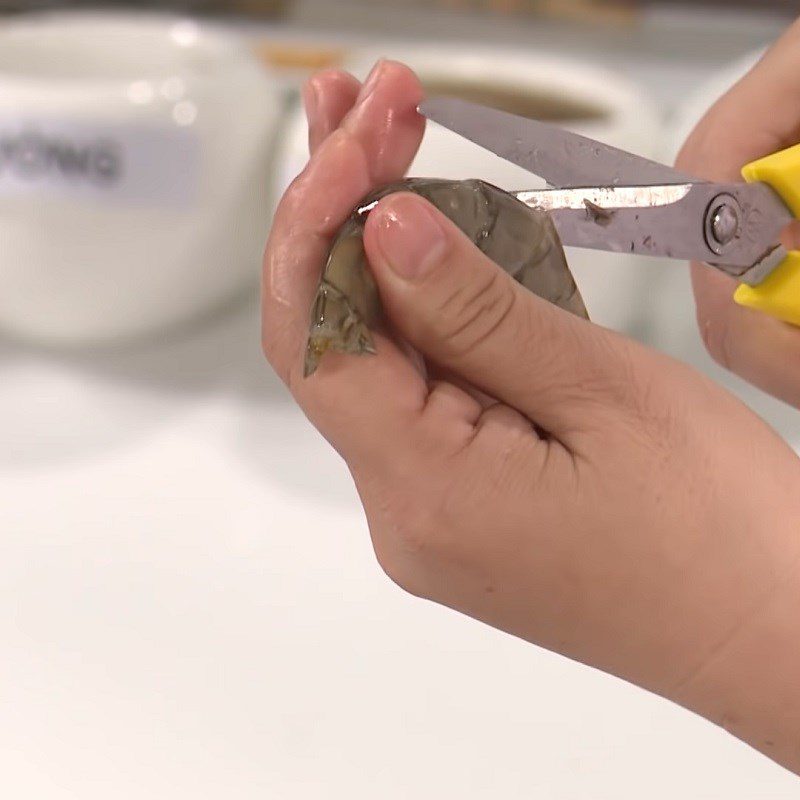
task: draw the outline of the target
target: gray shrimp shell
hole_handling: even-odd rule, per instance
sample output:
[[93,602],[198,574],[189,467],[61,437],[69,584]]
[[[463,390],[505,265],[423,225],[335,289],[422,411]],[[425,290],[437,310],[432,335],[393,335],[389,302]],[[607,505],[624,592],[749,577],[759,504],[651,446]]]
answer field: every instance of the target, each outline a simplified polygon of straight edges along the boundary
[[481,251],[531,292],[578,316],[588,319],[588,313],[566,261],[564,251],[552,220],[546,213],[530,209],[509,193],[480,180],[456,181],[417,178],[404,180],[383,188],[364,199],[339,231],[334,241],[314,299],[303,374],[308,377],[316,371],[323,356],[329,350],[358,355],[375,353],[373,330],[381,323],[383,316],[378,290],[368,265],[363,242],[364,228],[369,212],[380,199],[397,192],[412,192],[428,200],[466,234]]

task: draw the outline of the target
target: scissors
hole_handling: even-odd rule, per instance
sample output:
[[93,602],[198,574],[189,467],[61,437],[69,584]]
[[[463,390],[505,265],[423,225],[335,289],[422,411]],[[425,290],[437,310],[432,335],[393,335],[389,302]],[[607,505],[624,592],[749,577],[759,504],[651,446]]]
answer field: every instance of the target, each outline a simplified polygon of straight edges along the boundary
[[420,104],[420,114],[546,181],[550,189],[515,192],[518,199],[530,207],[551,213],[564,246],[703,262],[740,281],[735,302],[800,327],[800,251],[788,251],[779,240],[785,227],[800,216],[800,144],[745,166],[741,183],[713,183],[680,173],[672,168],[548,124],[448,97],[433,97]]

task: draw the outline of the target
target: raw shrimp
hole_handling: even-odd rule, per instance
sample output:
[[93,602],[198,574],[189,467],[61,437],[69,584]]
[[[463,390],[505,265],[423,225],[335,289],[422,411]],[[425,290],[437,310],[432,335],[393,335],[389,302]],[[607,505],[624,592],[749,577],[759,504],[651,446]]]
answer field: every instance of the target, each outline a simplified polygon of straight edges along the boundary
[[380,199],[397,192],[412,192],[428,200],[455,224],[489,257],[526,288],[567,311],[588,319],[586,308],[566,261],[563,249],[552,221],[546,213],[529,209],[514,196],[482,181],[450,181],[434,179],[407,179],[384,188],[366,198],[357,208],[339,232],[333,244],[314,300],[304,368],[306,378],[315,372],[324,354],[329,350],[353,354],[375,354],[373,332],[383,319],[382,309],[377,287],[370,271],[364,249],[363,236],[367,216]]

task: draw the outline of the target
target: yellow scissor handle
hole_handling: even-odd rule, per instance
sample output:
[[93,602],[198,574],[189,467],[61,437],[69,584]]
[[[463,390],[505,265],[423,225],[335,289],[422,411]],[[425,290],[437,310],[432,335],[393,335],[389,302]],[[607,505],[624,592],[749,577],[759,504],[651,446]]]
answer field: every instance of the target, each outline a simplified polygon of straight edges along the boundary
[[[741,285],[734,296],[738,304],[755,309],[796,326],[800,326],[800,251],[791,251],[780,265],[758,286]],[[750,183],[760,181],[769,185],[778,193],[796,217],[800,218],[800,145],[791,148],[747,165],[742,173],[746,181]]]

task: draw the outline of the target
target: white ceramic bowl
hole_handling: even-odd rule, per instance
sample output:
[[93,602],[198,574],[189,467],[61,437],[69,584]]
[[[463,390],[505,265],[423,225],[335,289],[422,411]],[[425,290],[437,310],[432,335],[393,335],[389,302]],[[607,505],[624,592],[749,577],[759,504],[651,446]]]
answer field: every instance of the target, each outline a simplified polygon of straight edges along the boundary
[[[478,86],[489,84],[530,97],[543,97],[600,112],[587,118],[565,118],[554,122],[564,127],[645,156],[652,156],[660,120],[641,90],[625,78],[585,63],[540,54],[468,47],[431,47],[388,45],[381,50],[364,50],[353,53],[346,68],[362,80],[379,57],[390,57],[412,66],[424,83],[457,83]],[[622,330],[640,332],[640,320],[648,318],[642,307],[651,294],[647,289],[653,272],[643,267],[641,258],[570,249],[569,258],[594,321]],[[420,151],[408,174],[455,179],[480,178],[510,190],[544,186],[534,176],[436,125],[430,124]],[[307,126],[299,104],[294,110],[280,151],[277,196],[298,173],[307,159]]]
[[187,20],[157,16],[108,14],[50,14],[19,18],[0,27],[0,329],[56,343],[85,343],[138,335],[181,322],[227,300],[256,278],[267,227],[268,185],[276,129],[282,113],[282,96],[276,84],[240,40]]

